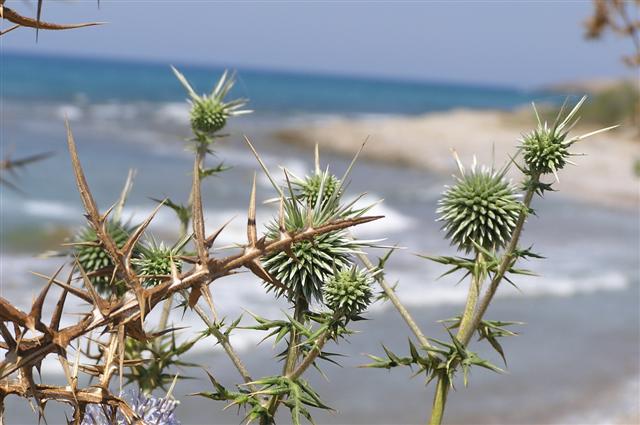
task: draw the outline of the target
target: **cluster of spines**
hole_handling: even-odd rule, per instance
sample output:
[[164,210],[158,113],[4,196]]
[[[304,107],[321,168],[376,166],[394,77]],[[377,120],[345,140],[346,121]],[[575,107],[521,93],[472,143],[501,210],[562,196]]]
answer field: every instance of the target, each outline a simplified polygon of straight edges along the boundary
[[[91,226],[87,225],[76,236],[73,242],[75,247],[73,253],[76,257],[80,266],[90,278],[91,282],[98,291],[104,295],[116,294],[121,295],[125,288],[116,280],[112,277],[113,262],[108,253],[100,243],[95,230]],[[107,232],[111,237],[118,248],[122,248],[127,241],[133,229],[122,223],[118,220],[108,220],[105,225]]]
[[371,275],[368,271],[358,268],[355,266],[334,271],[334,275],[326,283],[323,288],[324,300],[325,305],[333,311],[350,318],[365,311],[371,303],[372,297],[372,287],[373,279]]
[[190,121],[194,134],[203,136],[206,138],[215,134],[224,128],[229,117],[250,113],[252,111],[242,109],[246,104],[248,100],[240,98],[229,101],[225,101],[226,97],[235,84],[235,80],[234,76],[225,71],[212,91],[209,95],[198,95],[184,76],[177,70],[173,68],[174,73],[188,93],[190,102],[192,106],[190,112]]
[[465,172],[464,168],[460,165],[460,175],[456,177],[457,183],[447,188],[439,202],[439,207],[437,212],[440,216],[438,220],[444,222],[443,229],[451,242],[461,250],[468,252],[476,249],[476,244],[487,249],[499,249],[507,243],[514,228],[522,208],[514,189],[504,178],[504,170],[500,172],[485,168],[477,169],[475,163],[469,172]]

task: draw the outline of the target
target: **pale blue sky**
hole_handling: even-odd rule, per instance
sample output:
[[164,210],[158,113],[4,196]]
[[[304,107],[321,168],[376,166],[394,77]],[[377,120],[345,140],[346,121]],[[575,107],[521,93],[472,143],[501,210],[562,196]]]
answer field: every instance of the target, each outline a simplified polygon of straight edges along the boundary
[[[401,2],[264,2],[170,1],[154,0],[142,1],[102,0],[99,10],[95,0],[55,2],[45,0],[42,19],[63,22],[97,20],[110,22],[106,26],[63,32],[42,32],[37,45],[33,31],[20,29],[0,38],[1,48],[36,53],[52,53],[149,59],[171,62],[198,62],[228,66],[324,72],[428,80],[502,84],[529,87],[570,80],[632,75],[619,58],[633,48],[628,41],[609,34],[603,41],[584,41],[582,23],[591,11],[591,1],[533,1],[491,2],[487,1]],[[29,13],[23,0],[7,0],[7,6]]]

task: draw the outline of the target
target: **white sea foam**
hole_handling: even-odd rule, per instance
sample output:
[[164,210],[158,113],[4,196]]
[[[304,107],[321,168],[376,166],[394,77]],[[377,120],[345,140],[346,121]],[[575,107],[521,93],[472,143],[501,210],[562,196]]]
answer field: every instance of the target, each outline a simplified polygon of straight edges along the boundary
[[[372,216],[383,216],[383,218],[359,226],[353,229],[353,233],[359,237],[375,238],[379,238],[390,233],[396,233],[404,231],[414,227],[417,223],[415,219],[402,213],[398,210],[391,207],[387,204],[383,202],[379,202],[366,214]],[[357,208],[365,207],[381,199],[381,197],[374,193],[370,193],[365,197],[357,202],[355,206]],[[345,203],[350,201],[346,198]]]
[[55,109],[55,113],[56,117],[63,120],[67,119],[70,121],[77,121],[83,118],[83,110],[79,107],[75,105],[67,104],[62,104]]
[[[529,277],[523,276],[516,279],[518,290],[507,282],[503,282],[495,297],[540,297],[544,296],[569,297],[580,294],[587,294],[602,291],[619,291],[628,288],[628,280],[622,273],[611,272],[581,276],[572,276],[548,275],[540,277]],[[455,280],[451,279],[436,280],[436,276],[430,273],[420,274],[418,270],[410,271],[397,271],[389,268],[387,275],[390,280],[399,280],[398,293],[405,304],[415,306],[432,306],[456,304],[462,304],[466,301],[467,289],[463,282],[455,286]]]
[[28,199],[21,203],[22,208],[25,213],[32,216],[66,220],[73,219],[81,216],[81,210],[73,206],[67,205],[61,202],[46,200]]
[[168,121],[175,124],[180,125],[184,125],[189,122],[189,105],[185,102],[169,102],[167,103],[162,103],[158,108],[156,114],[156,119],[164,122]]

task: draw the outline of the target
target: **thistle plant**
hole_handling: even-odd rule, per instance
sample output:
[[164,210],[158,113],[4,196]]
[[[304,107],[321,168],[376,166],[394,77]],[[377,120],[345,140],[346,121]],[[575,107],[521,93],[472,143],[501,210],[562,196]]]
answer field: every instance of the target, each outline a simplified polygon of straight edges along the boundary
[[[336,237],[316,238],[308,244],[294,243],[275,256],[269,253],[263,256],[262,266],[255,264],[252,271],[263,278],[267,287],[276,297],[286,294],[294,314],[286,314],[285,318],[272,320],[251,314],[256,322],[254,326],[239,326],[240,318],[233,322],[224,333],[228,334],[237,329],[251,329],[267,332],[265,339],[273,339],[275,345],[284,344],[284,348],[277,357],[283,362],[281,374],[246,380],[234,391],[219,383],[212,374],[208,374],[215,391],[196,393],[206,398],[244,407],[247,411],[244,421],[256,420],[263,424],[273,424],[279,407],[284,406],[290,410],[292,423],[299,424],[302,418],[313,420],[309,407],[329,409],[307,380],[302,379],[305,373],[312,366],[320,371],[320,361],[335,363],[330,353],[323,351],[328,341],[338,342],[353,333],[347,326],[349,322],[359,319],[372,300],[371,284],[376,272],[355,268],[355,253],[362,254],[359,248],[376,241],[353,241],[344,234],[342,228],[336,228],[323,234]],[[320,172],[318,152],[316,148],[316,169],[312,178],[319,182],[313,193],[304,183],[311,178],[301,179],[294,176],[296,184],[292,183],[290,172],[284,168],[284,185],[279,185],[260,157],[251,143],[247,140],[263,169],[279,196],[279,214],[267,227],[266,235],[259,240],[255,231],[248,232],[249,239],[258,245],[286,240],[290,234],[300,232],[305,233],[333,222],[368,221],[372,219],[362,216],[372,207],[355,208],[360,196],[349,202],[341,202],[351,170],[357,156],[340,179],[331,176],[328,171]],[[325,191],[326,182],[332,179],[335,184],[333,191]],[[319,256],[316,245],[324,244],[324,254]],[[344,248],[348,240],[357,251]],[[255,203],[250,205],[250,218],[255,211]]]
[[[304,304],[322,300],[322,287],[334,273],[335,268],[349,267],[353,260],[353,254],[360,253],[362,245],[371,242],[354,240],[345,231],[335,231],[321,236],[312,242],[304,241],[292,246],[290,252],[282,252],[265,257],[264,264],[267,272],[282,284],[284,288],[274,288],[278,296],[286,295],[291,302],[300,299]],[[288,232],[300,231],[306,228],[309,222],[321,222],[329,217],[344,219],[357,216],[363,213],[363,209],[341,208],[342,182],[327,171],[321,172],[319,166],[319,155],[316,149],[316,168],[313,174],[302,179],[292,175],[294,179],[290,184],[289,196],[283,203],[284,222],[274,221],[268,225],[267,236],[272,239],[277,238],[282,229]]]
[[[570,137],[569,133],[578,120],[577,113],[587,97],[583,97],[565,116],[564,104],[554,122],[550,125],[541,121],[534,106],[538,127],[520,139],[517,154],[499,171],[485,167],[478,169],[475,161],[468,172],[454,153],[459,172],[454,185],[446,188],[439,203],[438,214],[447,238],[460,251],[473,256],[421,256],[450,268],[443,275],[464,272],[462,279],[469,278],[469,287],[465,307],[460,315],[442,321],[449,341],[426,337],[381,273],[376,278],[413,333],[419,344],[409,341],[409,356],[402,357],[384,347],[385,356],[370,356],[373,361],[368,367],[387,369],[402,366],[415,367],[427,376],[427,382],[436,381],[435,393],[429,423],[434,425],[442,422],[449,389],[454,387],[455,375],[462,369],[464,386],[468,384],[470,370],[476,366],[499,372],[503,370],[469,350],[469,343],[474,335],[490,344],[506,363],[506,356],[498,339],[517,334],[509,327],[522,323],[511,321],[486,320],[484,316],[503,279],[515,286],[514,277],[518,275],[534,275],[530,271],[515,267],[520,259],[544,258],[530,249],[519,246],[520,236],[527,220],[534,211],[531,206],[533,198],[553,189],[553,182],[558,180],[558,172],[570,163],[569,157],[576,155],[571,148],[578,142],[588,137],[615,128],[609,127],[579,136]],[[504,179],[509,166],[517,168],[522,176],[521,183],[515,187]],[[374,267],[366,258],[361,258],[368,268]]]
[[[229,358],[239,375],[238,391],[227,390],[211,377],[216,392],[200,395],[246,407],[248,418],[271,424],[279,407],[289,408],[296,424],[302,417],[311,418],[308,407],[328,409],[302,375],[311,367],[332,357],[322,349],[327,342],[345,339],[351,332],[345,325],[365,311],[367,291],[347,291],[348,300],[341,304],[352,308],[329,311],[321,302],[314,306],[297,298],[291,298],[295,317],[285,314],[286,320],[270,320],[256,317],[257,323],[253,328],[267,331],[278,343],[286,343],[282,375],[254,379],[230,341],[230,334],[242,329],[240,317],[230,322],[216,315],[215,300],[208,286],[245,268],[256,276],[258,286],[266,282],[267,290],[291,291],[267,271],[264,265],[266,259],[283,252],[295,259],[286,268],[298,267],[297,247],[316,244],[323,235],[343,235],[345,229],[382,218],[364,215],[370,209],[353,207],[359,198],[343,203],[338,195],[344,192],[351,165],[327,200],[321,183],[315,203],[299,199],[285,171],[285,189],[276,183],[248,139],[248,143],[273,184],[280,204],[277,233],[257,236],[255,178],[251,189],[247,221],[247,240],[236,244],[237,252],[223,256],[212,250],[225,226],[212,230],[205,227],[201,181],[216,172],[204,166],[214,138],[220,137],[221,122],[203,129],[200,119],[194,119],[195,154],[190,194],[186,205],[164,199],[145,220],[133,227],[123,225],[121,219],[122,205],[131,187],[129,178],[120,198],[113,207],[101,212],[96,203],[78,154],[71,128],[67,122],[67,144],[88,230],[72,243],[74,255],[51,276],[38,274],[46,283],[27,312],[17,308],[7,299],[0,297],[0,349],[4,354],[0,367],[0,420],[4,411],[4,399],[12,395],[31,400],[40,418],[44,418],[46,405],[54,400],[72,407],[71,423],[176,423],[173,402],[136,395],[131,401],[111,389],[132,385],[146,393],[166,387],[179,368],[192,365],[182,359],[196,341],[213,338]],[[144,238],[158,210],[164,205],[176,211],[182,236],[176,245]],[[183,314],[197,314],[204,326],[196,339],[178,342],[174,329],[167,326],[174,296],[178,296]],[[66,380],[65,385],[52,385],[35,378],[45,357],[57,358]],[[239,112],[240,102],[227,102],[223,99],[232,85],[225,75],[207,102],[218,101],[223,120]],[[62,327],[61,321],[68,297],[76,297],[84,307],[74,309],[71,323]],[[323,259],[332,265],[326,281],[341,279],[333,273],[333,266],[352,266],[354,258],[341,257],[333,247],[337,259]],[[148,323],[148,315],[161,304],[163,315],[156,327]],[[43,314],[44,303],[54,305],[50,318]],[[117,294],[109,293],[115,281],[118,286]],[[365,282],[364,271],[358,271],[358,279]],[[291,217],[293,225],[286,226],[287,214]],[[52,302],[50,297],[55,291],[58,299]],[[104,272],[111,280],[101,281]],[[99,282],[108,282],[109,286],[104,289]],[[329,238],[322,243],[339,243]],[[88,377],[91,384],[82,388]],[[193,115],[201,111],[194,106]],[[366,243],[358,240],[358,248]]]

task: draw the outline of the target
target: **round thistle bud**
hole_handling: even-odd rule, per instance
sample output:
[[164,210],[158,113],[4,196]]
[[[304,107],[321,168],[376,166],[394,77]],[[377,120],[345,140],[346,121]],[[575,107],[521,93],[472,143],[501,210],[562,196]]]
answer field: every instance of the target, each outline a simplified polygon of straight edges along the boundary
[[296,181],[295,184],[299,190],[299,197],[313,208],[315,208],[316,203],[320,196],[320,190],[322,186],[322,197],[323,203],[330,199],[340,185],[339,179],[330,174],[313,174],[313,175],[302,180]]
[[194,100],[190,114],[190,120],[192,128],[194,132],[207,133],[214,133],[222,129],[226,124],[227,115],[225,113],[224,105],[215,99],[210,97],[203,97]]
[[[293,300],[302,296],[308,302],[322,299],[322,288],[324,284],[333,274],[333,265],[342,268],[351,265],[350,254],[358,250],[358,243],[348,238],[343,232],[333,232],[318,236],[312,241],[302,241],[292,244],[291,251],[296,258],[291,257],[286,252],[280,252],[267,256],[263,263],[266,270],[288,289],[286,293],[281,289],[275,288],[277,296],[287,295],[288,299]],[[275,238],[277,234],[270,233]]]
[[162,276],[170,276],[172,271],[171,268],[172,260],[178,272],[181,272],[182,264],[176,257],[179,253],[167,247],[161,242],[159,246],[153,241],[147,246],[140,247],[140,255],[131,261],[136,268],[136,271],[142,280],[143,286],[148,287],[156,286],[166,279]]
[[359,270],[354,266],[349,269],[347,268],[335,272],[331,279],[323,287],[325,305],[335,312],[339,312],[348,317],[364,312],[371,302],[372,294],[371,284],[373,280],[366,270]]
[[196,136],[208,136],[224,128],[229,117],[250,113],[251,111],[242,109],[248,102],[244,99],[236,99],[226,102],[225,98],[235,84],[235,79],[234,74],[230,76],[226,70],[218,81],[210,95],[198,95],[182,73],[173,67],[173,72],[189,94],[189,100],[191,104],[190,119],[192,128]]
[[[74,240],[77,244],[74,249],[74,253],[77,258],[80,265],[87,274],[101,270],[113,267],[113,263],[108,253],[99,243],[95,230],[91,226],[87,226],[78,233]],[[91,276],[90,279],[97,291],[104,295],[108,296],[113,293],[121,295],[125,289],[122,283],[116,282],[112,285],[110,284],[112,275],[108,271],[105,275]],[[106,228],[107,232],[111,237],[118,248],[122,248],[130,236],[131,230],[118,221],[109,220],[106,224]]]
[[539,174],[544,174],[555,173],[566,165],[568,157],[571,155],[568,149],[571,143],[565,141],[566,137],[566,133],[559,133],[545,126],[541,127],[524,137],[521,144],[524,160],[528,169],[532,172]]
[[470,173],[464,173],[464,169],[460,166],[461,176],[456,176],[457,184],[447,188],[438,204],[440,206],[437,211],[440,216],[438,220],[444,222],[443,228],[452,244],[457,245],[459,249],[468,252],[474,250],[474,242],[486,249],[498,249],[505,246],[514,228],[522,207],[512,186],[504,180],[504,172],[497,172],[487,169],[476,171],[474,163]]
[[[288,299],[294,300],[302,296],[308,302],[322,299],[322,286],[333,274],[334,265],[339,268],[349,267],[352,263],[350,255],[360,251],[361,243],[351,238],[343,231],[335,231],[316,236],[312,241],[303,240],[292,244],[288,252],[281,251],[276,253],[267,255],[263,261],[264,266],[268,273],[285,286],[288,290],[275,289],[278,297],[286,293]],[[303,208],[299,198],[296,203],[291,199],[285,203],[284,214],[284,231],[291,233],[300,232],[307,228],[310,204]],[[280,231],[278,219],[267,225],[267,237],[272,240],[280,238]],[[323,210],[318,215],[326,214],[325,209],[331,206],[323,203]]]

